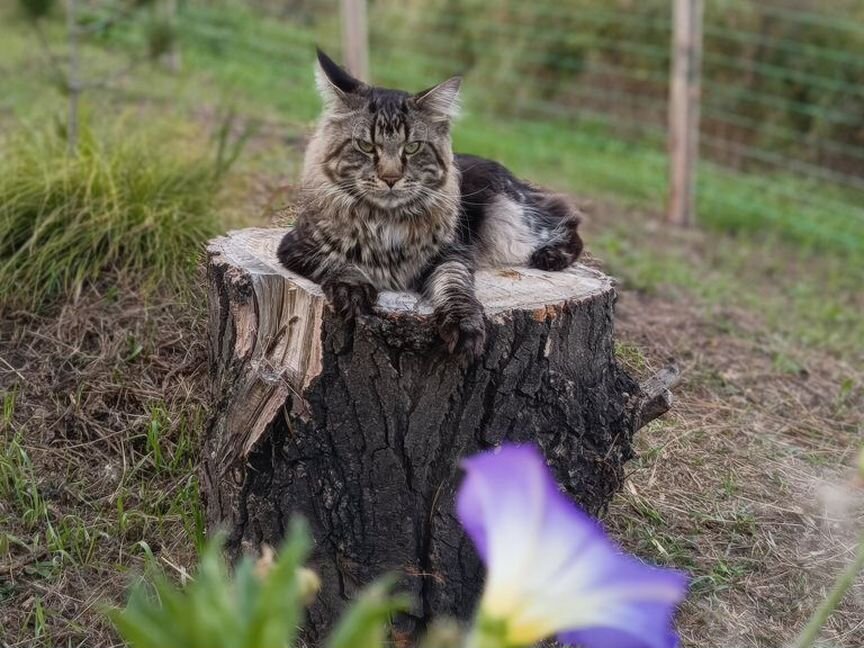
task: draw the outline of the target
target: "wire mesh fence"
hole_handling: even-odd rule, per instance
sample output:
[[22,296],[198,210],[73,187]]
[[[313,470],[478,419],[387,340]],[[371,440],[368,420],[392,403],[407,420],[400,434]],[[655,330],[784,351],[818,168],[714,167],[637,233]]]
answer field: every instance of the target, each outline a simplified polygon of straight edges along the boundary
[[[540,0],[530,3],[514,0],[370,0],[368,7],[371,77],[376,83],[418,90],[452,74],[465,74],[465,120],[457,131],[457,145],[502,158],[522,173],[556,177],[566,188],[612,194],[623,200],[661,208],[666,198],[668,105],[672,27],[671,1],[665,0]],[[864,0],[840,0],[829,4],[813,0],[715,0],[705,5],[698,208],[702,221],[743,229],[777,229],[806,243],[827,244],[857,253],[864,250]],[[221,52],[226,61],[254,61],[260,64],[262,92],[269,83],[274,105],[309,120],[316,110],[311,75],[314,42],[340,56],[340,6],[336,0],[255,1],[232,14],[200,0],[181,5],[182,38],[187,47]],[[231,65],[219,72],[231,83]]]

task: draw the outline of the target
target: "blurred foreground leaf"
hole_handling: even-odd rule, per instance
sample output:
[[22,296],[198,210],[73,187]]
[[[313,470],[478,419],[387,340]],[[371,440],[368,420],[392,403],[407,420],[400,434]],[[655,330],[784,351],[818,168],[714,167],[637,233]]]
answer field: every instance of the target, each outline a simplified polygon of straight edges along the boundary
[[295,522],[285,544],[275,560],[264,569],[258,568],[248,557],[239,564],[232,579],[222,555],[222,539],[211,541],[204,550],[199,568],[194,580],[183,589],[171,583],[161,570],[155,569],[150,577],[151,587],[140,583],[133,591],[126,609],[111,611],[111,617],[121,635],[135,648],[284,648],[293,645],[301,618],[304,597],[308,594],[307,580],[300,571],[310,549],[310,536],[304,524]]
[[328,648],[381,648],[384,644],[390,622],[395,613],[408,609],[410,602],[406,596],[392,594],[395,577],[384,577],[366,588],[356,602],[348,611],[336,628],[328,643]]

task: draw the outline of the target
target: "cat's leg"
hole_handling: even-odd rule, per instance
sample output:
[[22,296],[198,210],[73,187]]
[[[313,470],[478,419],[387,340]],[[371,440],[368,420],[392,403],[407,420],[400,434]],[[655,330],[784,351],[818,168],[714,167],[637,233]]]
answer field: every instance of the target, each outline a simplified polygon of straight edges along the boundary
[[420,288],[425,297],[432,303],[438,333],[450,353],[462,356],[471,362],[481,355],[485,341],[485,324],[482,306],[476,297],[474,279],[475,270],[473,257],[469,249],[461,246],[455,246],[443,252],[429,268],[422,278]]
[[277,257],[282,265],[291,271],[301,275],[315,282],[319,282],[326,266],[326,256],[312,234],[309,228],[298,225],[286,233],[280,242],[277,251]]
[[578,228],[581,222],[581,215],[561,197],[547,194],[539,198],[533,207],[541,221],[541,227],[546,228],[547,236],[542,245],[535,249],[530,258],[530,265],[541,270],[558,271],[565,269],[577,260],[583,249],[583,242],[578,232]]
[[310,233],[302,228],[295,228],[284,236],[277,250],[277,257],[286,268],[320,284],[325,296],[331,307],[339,316],[351,320],[360,315],[372,314],[377,298],[377,290],[368,279],[358,268],[340,261],[332,254],[327,254]]

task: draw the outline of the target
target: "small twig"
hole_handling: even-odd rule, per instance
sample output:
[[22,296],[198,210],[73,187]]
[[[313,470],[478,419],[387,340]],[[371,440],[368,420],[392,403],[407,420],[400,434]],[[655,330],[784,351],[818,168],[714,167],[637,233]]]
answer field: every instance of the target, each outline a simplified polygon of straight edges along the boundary
[[0,360],[5,366],[19,377],[22,381],[27,382],[27,379],[12,365],[1,356],[0,355]]
[[178,565],[173,562],[164,556],[160,556],[161,561],[177,572],[181,579],[184,584],[191,578],[186,568]]

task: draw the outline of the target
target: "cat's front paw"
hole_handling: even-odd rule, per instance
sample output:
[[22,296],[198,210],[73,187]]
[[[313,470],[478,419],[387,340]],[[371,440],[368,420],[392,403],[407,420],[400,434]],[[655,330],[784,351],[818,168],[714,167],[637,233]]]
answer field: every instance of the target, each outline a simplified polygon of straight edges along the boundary
[[452,354],[460,356],[470,362],[474,362],[483,352],[486,336],[484,319],[482,309],[478,308],[467,313],[450,310],[437,311],[435,315],[438,332],[448,351]]
[[323,282],[321,287],[329,304],[336,314],[347,320],[352,320],[361,315],[368,315],[373,312],[373,308],[377,300],[377,289],[370,284],[366,283],[355,283],[337,280]]

